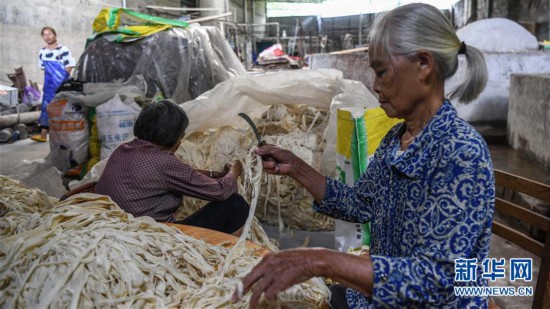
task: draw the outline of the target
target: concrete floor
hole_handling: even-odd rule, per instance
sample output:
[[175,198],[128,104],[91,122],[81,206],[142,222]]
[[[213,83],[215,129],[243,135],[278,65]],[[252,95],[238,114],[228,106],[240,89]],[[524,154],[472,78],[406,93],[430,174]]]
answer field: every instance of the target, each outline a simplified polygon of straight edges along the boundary
[[21,164],[24,160],[31,161],[43,159],[46,157],[49,152],[49,142],[42,143],[33,141],[29,138],[23,140],[19,140],[10,144],[0,144],[0,175],[6,175],[15,167]]
[[541,165],[519,152],[512,149],[506,145],[489,145],[492,160],[494,168],[501,170],[543,183],[550,184],[550,171],[547,170]]
[[[505,145],[490,145],[490,149],[494,167],[509,172],[542,182],[550,184],[550,173],[541,166]],[[6,175],[24,160],[30,161],[44,159],[49,152],[49,143],[39,143],[26,138],[11,144],[0,144],[0,175]],[[300,247],[304,246],[334,248],[334,232],[286,231],[280,234],[277,227],[264,224],[264,228],[269,237],[278,240],[281,249]],[[540,263],[540,259],[493,234],[490,256],[498,258],[514,258],[529,257],[534,259],[534,279],[537,275]],[[532,302],[532,298],[508,297],[499,297],[494,300],[501,308],[523,308]],[[491,284],[503,286],[520,285],[522,283],[512,283],[507,281],[497,282]],[[522,285],[529,285],[534,286],[534,282]]]

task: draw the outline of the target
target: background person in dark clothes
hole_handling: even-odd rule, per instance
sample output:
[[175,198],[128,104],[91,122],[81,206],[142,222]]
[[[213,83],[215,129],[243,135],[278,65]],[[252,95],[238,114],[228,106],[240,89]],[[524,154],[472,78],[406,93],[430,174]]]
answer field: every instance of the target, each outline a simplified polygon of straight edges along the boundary
[[[242,173],[242,164],[238,161],[227,164],[223,172],[215,172],[195,169],[179,160],[174,154],[180,145],[189,121],[184,111],[172,101],[164,100],[146,106],[139,115],[134,126],[135,139],[118,147],[109,158],[105,169],[95,188],[95,193],[108,195],[123,209],[137,217],[142,216],[149,216],[160,222],[170,222],[202,227],[236,235],[239,235],[248,215],[249,207],[243,197],[237,194],[237,177]],[[181,221],[175,222],[175,212],[181,204],[184,195],[206,200],[211,202],[193,214]]]

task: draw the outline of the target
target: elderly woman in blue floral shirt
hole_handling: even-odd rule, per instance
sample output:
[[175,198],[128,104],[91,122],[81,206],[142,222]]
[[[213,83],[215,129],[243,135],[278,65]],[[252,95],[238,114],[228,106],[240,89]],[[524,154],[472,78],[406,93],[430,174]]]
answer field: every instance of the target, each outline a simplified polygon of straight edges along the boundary
[[381,143],[365,174],[351,187],[321,174],[290,152],[274,146],[265,146],[257,150],[257,154],[267,159],[263,162],[265,173],[289,176],[301,183],[315,198],[314,209],[335,218],[360,223],[371,221],[372,241],[369,255],[356,256],[321,248],[287,250],[267,255],[243,280],[244,292],[252,291],[251,307],[257,306],[261,294],[272,300],[278,292],[314,276],[328,277],[342,284],[333,287],[332,307],[367,308],[371,307],[438,308],[448,307],[455,308],[487,307],[487,297],[459,297],[453,292],[456,286],[487,286],[479,271],[470,283],[455,279],[455,259],[476,259],[480,262],[488,256],[494,203],[494,182],[491,160],[486,143],[472,127],[457,116],[456,110],[444,96],[445,79],[456,73],[460,54],[465,57],[468,68],[464,83],[452,91],[452,97],[464,102],[472,101],[485,87],[487,74],[484,58],[478,50],[460,41],[448,20],[434,7],[424,4],[412,4],[397,8],[378,17],[371,32],[369,58],[376,75],[373,88],[377,92],[380,104],[388,116],[405,120],[389,131]]

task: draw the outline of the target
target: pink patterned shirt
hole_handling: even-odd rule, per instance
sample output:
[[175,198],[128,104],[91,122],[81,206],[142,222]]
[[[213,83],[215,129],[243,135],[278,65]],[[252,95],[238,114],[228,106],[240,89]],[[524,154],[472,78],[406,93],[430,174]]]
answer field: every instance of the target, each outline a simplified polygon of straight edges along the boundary
[[106,195],[110,196],[121,208],[137,217],[142,216],[149,216],[160,222],[173,222],[175,218],[174,213],[181,204],[184,195],[190,196],[210,201],[216,201],[228,199],[232,194],[237,192],[237,183],[234,177],[227,176],[215,179],[203,175],[181,161],[172,153],[162,149],[147,141],[136,138],[130,142],[122,144],[111,154],[105,169],[96,186],[95,193]]

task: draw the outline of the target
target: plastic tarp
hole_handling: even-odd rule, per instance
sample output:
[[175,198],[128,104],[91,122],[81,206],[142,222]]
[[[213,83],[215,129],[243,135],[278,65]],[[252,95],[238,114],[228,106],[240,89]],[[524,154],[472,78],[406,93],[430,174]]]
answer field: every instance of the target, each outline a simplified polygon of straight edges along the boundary
[[152,16],[122,8],[106,8],[101,10],[95,19],[92,27],[95,34],[89,39],[92,40],[97,36],[102,35],[113,41],[121,42],[126,41],[132,41],[174,27],[180,27],[185,28],[189,25],[186,21],[181,21]]
[[145,95],[147,88],[147,86],[143,76],[137,75],[123,82],[120,80],[116,80],[111,82],[95,83],[87,83],[83,84],[83,92],[71,91],[66,91],[58,93],[55,97],[54,100],[66,99],[74,103],[79,103],[89,107],[95,107],[110,100],[117,95],[119,95],[123,101],[127,98],[132,98],[137,102],[145,102]]
[[212,128],[218,128],[227,125],[246,129],[247,125],[237,114],[241,112],[249,114],[252,118],[258,117],[272,105],[283,104],[298,105],[302,104],[330,109],[330,118],[326,133],[327,145],[323,154],[321,165],[321,172],[327,175],[333,175],[335,170],[336,144],[336,109],[344,107],[357,107],[370,108],[378,106],[378,99],[360,82],[343,79],[340,71],[328,69],[326,70],[304,70],[277,72],[258,76],[245,76],[231,79],[218,85],[194,100],[186,102],[180,105],[186,112],[190,120],[186,135],[196,132],[207,131]]
[[116,80],[127,80],[133,76],[142,75],[147,85],[146,95],[151,98],[159,95],[180,102],[191,100],[211,89],[216,85],[232,77],[245,75],[246,71],[229,45],[218,30],[213,27],[203,27],[193,23],[187,29],[173,28],[159,32],[133,42],[123,43],[113,42],[104,37],[99,37],[90,42],[77,63],[75,74],[79,80],[90,82],[110,82]]
[[109,158],[105,158],[94,165],[88,173],[80,180],[75,180],[71,181],[68,185],[70,190],[72,190],[76,188],[85,184],[98,181],[105,168]]

